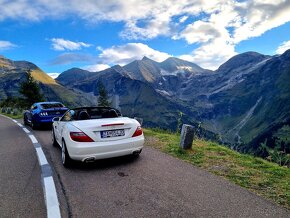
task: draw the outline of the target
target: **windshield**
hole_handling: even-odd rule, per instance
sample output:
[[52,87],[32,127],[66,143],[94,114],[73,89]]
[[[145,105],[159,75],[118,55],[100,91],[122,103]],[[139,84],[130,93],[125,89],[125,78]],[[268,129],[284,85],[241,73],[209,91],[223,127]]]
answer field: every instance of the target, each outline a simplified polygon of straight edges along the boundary
[[40,105],[42,109],[59,108],[61,108],[65,106],[60,103],[44,103],[46,104],[42,104]]

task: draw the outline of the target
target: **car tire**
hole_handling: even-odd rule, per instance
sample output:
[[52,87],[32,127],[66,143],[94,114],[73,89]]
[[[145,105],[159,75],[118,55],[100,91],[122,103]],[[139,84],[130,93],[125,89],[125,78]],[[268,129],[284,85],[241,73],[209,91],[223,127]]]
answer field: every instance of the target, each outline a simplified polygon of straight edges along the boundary
[[25,127],[26,126],[28,125],[27,116],[25,113],[23,120],[24,122]]
[[72,159],[71,159],[67,150],[67,149],[64,139],[62,142],[61,150],[62,154],[61,157],[63,166],[67,168],[71,166],[72,162]]
[[37,128],[36,124],[32,119],[31,124],[31,126],[33,130],[36,130]]
[[57,141],[56,140],[54,130],[52,126],[52,143],[54,147],[58,147],[59,146]]

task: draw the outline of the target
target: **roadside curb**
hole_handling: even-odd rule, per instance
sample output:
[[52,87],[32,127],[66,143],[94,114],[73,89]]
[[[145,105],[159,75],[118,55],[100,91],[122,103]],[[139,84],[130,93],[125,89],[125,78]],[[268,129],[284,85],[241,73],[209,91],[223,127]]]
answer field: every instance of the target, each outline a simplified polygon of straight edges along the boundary
[[4,115],[0,114],[0,116],[7,118],[11,120],[15,123],[25,132],[32,142],[34,146],[38,160],[39,164],[41,168],[41,177],[45,202],[46,203],[47,215],[48,218],[61,218],[60,208],[54,181],[53,179],[51,167],[48,162],[46,158],[41,145],[32,133],[24,126],[16,120],[13,119]]

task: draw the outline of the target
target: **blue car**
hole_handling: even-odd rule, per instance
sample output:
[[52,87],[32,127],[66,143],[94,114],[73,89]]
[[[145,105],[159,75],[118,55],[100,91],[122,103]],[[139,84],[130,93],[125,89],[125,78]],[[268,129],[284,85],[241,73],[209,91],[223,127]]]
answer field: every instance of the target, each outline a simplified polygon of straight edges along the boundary
[[25,111],[24,114],[24,124],[27,125],[31,125],[32,128],[35,129],[45,125],[51,125],[52,123],[52,119],[55,117],[60,117],[69,109],[62,104],[63,103],[57,102],[39,102],[33,104],[30,109]]

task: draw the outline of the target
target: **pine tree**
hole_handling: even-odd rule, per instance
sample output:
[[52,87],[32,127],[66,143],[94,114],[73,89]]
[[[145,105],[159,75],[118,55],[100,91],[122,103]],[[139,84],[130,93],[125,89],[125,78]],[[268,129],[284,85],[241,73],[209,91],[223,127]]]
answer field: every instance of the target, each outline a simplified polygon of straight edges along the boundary
[[107,91],[104,85],[100,80],[98,83],[99,98],[98,99],[98,106],[110,107],[111,105],[111,104],[108,99],[108,96]]
[[33,103],[38,102],[44,101],[44,97],[42,93],[41,95],[40,89],[37,83],[33,78],[31,74],[31,70],[28,70],[27,75],[26,81],[22,82],[20,85],[19,93],[23,95],[24,97],[25,102],[26,106],[31,106]]

